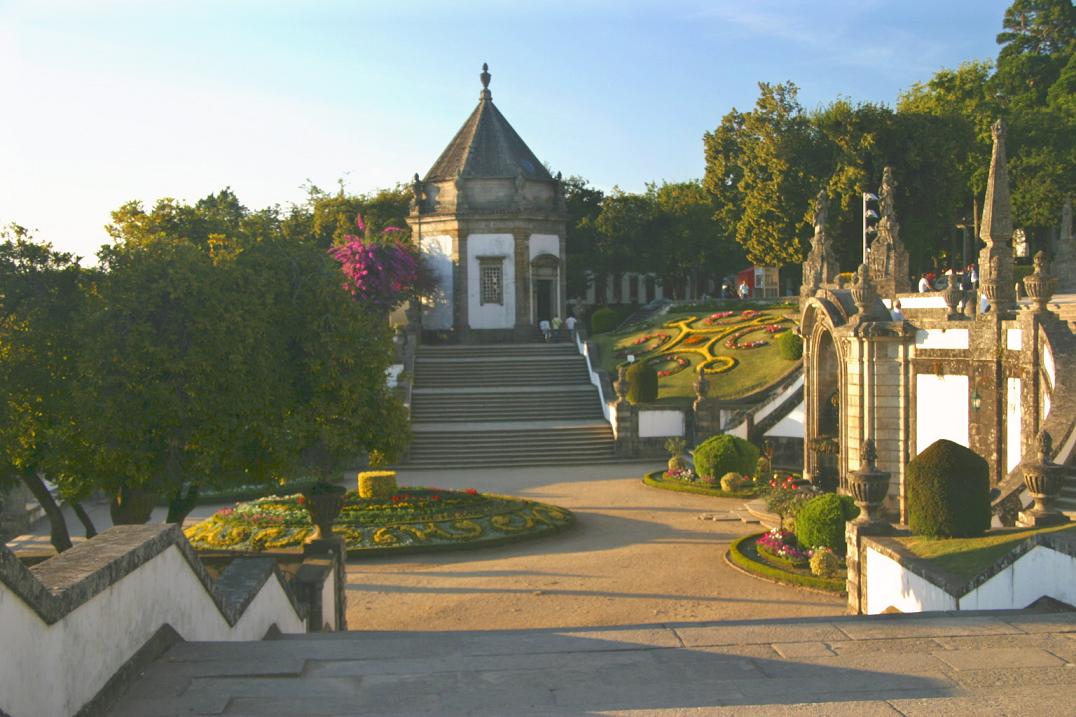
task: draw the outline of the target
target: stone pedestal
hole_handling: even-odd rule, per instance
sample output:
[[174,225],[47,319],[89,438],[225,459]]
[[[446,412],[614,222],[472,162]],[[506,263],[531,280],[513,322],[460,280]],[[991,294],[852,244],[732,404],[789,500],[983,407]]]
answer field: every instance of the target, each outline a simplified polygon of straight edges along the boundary
[[860,524],[850,521],[846,525],[846,562],[847,570],[846,587],[849,612],[853,614],[865,614],[867,609],[865,589],[866,581],[866,567],[862,562],[863,553],[862,537],[889,535],[893,532],[892,526],[887,524]]
[[638,414],[636,409],[627,399],[629,384],[626,367],[620,367],[617,380],[614,385],[617,396],[617,400],[613,407],[616,433],[616,453],[618,457],[637,457],[639,449],[638,428]]
[[[309,561],[313,564],[319,562],[327,562],[333,566],[334,570],[333,578],[334,582],[335,608],[334,623],[338,631],[347,631],[346,548],[343,538],[337,537],[319,538],[305,544],[303,548],[304,565]],[[319,614],[309,616],[309,624],[311,631],[320,631],[329,616],[320,614],[321,596],[310,596],[310,605],[317,605]]]

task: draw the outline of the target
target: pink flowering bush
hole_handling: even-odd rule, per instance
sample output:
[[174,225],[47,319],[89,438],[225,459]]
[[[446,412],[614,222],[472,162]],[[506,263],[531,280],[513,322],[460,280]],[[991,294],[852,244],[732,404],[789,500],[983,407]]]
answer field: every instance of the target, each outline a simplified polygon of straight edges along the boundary
[[756,543],[758,550],[773,557],[796,564],[806,563],[811,556],[811,551],[806,551],[797,546],[795,536],[789,531],[776,528],[759,537]]
[[[332,248],[328,251],[340,264],[343,272],[348,280],[346,287],[359,300],[389,311],[416,292],[422,283],[420,259],[416,248],[390,236],[403,230],[398,227],[385,227],[380,240],[348,235],[344,244]],[[360,231],[367,230],[362,218],[359,214],[355,222]]]

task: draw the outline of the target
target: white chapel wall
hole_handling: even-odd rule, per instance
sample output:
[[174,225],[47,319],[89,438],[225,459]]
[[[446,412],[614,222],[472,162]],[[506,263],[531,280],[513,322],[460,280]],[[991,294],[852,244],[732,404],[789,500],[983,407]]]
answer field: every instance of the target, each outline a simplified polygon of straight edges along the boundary
[[967,447],[969,446],[968,418],[968,377],[964,375],[951,375],[917,374],[916,379],[916,450],[919,454],[937,440],[946,439]]
[[[515,301],[516,295],[516,284],[514,250],[514,239],[512,234],[470,234],[467,239],[467,268],[468,324],[471,329],[508,329],[514,327],[516,311]],[[480,304],[480,274],[479,257],[502,257],[502,304]]]
[[1011,377],[1006,380],[1007,387],[1006,404],[1006,471],[1010,471],[1020,463],[1022,446],[1021,441],[1021,379]]
[[436,235],[420,238],[420,249],[435,280],[436,286],[435,294],[430,303],[425,306],[423,312],[423,328],[435,330],[446,330],[452,328],[453,318],[453,277],[454,267],[452,258],[453,248],[453,238],[447,235]]

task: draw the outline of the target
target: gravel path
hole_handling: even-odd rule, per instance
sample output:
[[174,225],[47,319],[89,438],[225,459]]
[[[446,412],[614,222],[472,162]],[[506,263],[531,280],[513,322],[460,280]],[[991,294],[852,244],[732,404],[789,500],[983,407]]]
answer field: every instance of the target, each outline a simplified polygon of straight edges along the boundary
[[563,535],[494,548],[441,554],[351,560],[348,571],[348,619],[351,630],[420,630],[425,631],[631,625],[657,622],[844,615],[844,600],[772,584],[736,572],[722,560],[731,541],[758,528],[735,520],[701,520],[701,514],[724,517],[743,502],[664,491],[643,486],[640,476],[662,464],[647,463],[572,467],[434,471],[400,470],[399,484],[476,489],[530,498],[570,508],[577,516],[577,526]]

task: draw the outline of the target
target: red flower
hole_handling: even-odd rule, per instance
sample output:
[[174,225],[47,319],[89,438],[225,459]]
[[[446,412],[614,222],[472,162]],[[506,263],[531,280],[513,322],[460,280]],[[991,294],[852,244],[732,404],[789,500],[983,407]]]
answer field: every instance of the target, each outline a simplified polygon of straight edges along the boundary
[[467,488],[466,490],[465,488],[465,493],[471,495],[478,495],[478,491],[476,489],[472,488]]
[[305,496],[301,495],[300,494],[297,498],[297,503],[300,505],[305,505]]

